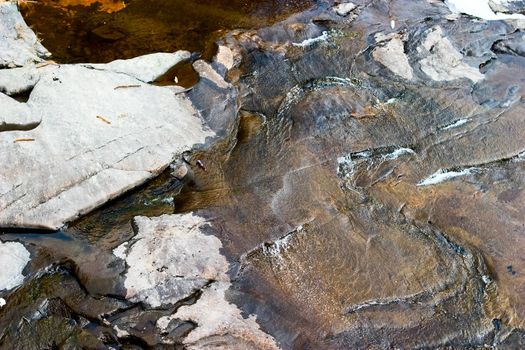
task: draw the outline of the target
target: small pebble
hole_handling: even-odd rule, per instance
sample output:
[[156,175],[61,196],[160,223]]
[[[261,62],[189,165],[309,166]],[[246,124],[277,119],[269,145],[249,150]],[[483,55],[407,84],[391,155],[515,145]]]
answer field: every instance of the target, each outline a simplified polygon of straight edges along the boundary
[[356,8],[356,5],[350,2],[346,3],[343,3],[338,5],[334,7],[334,11],[340,16],[346,17],[344,16],[346,16]]

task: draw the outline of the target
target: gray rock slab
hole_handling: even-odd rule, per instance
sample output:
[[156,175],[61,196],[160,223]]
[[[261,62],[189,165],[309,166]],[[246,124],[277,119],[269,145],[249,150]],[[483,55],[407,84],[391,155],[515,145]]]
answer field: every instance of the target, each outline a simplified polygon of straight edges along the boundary
[[0,174],[0,227],[14,227],[56,229],[155,176],[165,169],[177,154],[205,141],[206,137],[215,135],[206,129],[191,103],[185,96],[173,93],[170,89],[146,84],[127,74],[117,73],[110,70],[89,68],[81,65],[49,65],[39,69],[40,78],[34,88],[27,103],[32,118],[43,120],[38,127],[29,131],[14,131],[0,132],[0,166],[3,170]]
[[30,63],[36,62],[40,62],[45,58],[49,57],[50,53],[41,45],[33,31],[27,26],[18,9],[16,3],[12,2],[0,2],[0,68],[5,67],[12,67],[23,66]]
[[175,65],[190,58],[190,53],[187,51],[178,51],[174,53],[155,53],[146,55],[124,60],[116,60],[106,64],[90,64],[85,66],[97,69],[109,70],[111,71],[128,75],[144,82],[153,82],[159,78]]
[[0,69],[0,91],[8,95],[14,95],[26,92],[32,89],[38,81],[40,77],[40,72],[42,68],[38,68],[32,65],[31,66],[9,69]]
[[41,120],[37,115],[33,115],[29,107],[25,103],[21,103],[10,97],[4,94],[0,93],[0,132],[12,130],[29,130],[38,126]]

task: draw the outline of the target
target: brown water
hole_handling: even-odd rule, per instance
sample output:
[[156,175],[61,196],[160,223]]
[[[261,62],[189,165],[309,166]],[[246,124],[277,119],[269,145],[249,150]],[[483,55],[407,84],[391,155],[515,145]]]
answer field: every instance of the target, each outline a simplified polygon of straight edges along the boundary
[[234,0],[204,0],[196,1],[174,0],[103,0],[99,1],[87,0],[39,0],[37,1],[22,1],[20,6],[24,17],[29,26],[36,32],[46,48],[53,53],[53,60],[65,63],[94,62],[107,62],[117,59],[128,58],[154,52],[171,52],[182,49],[201,53],[205,59],[211,57],[215,49],[215,41],[229,30],[240,28],[252,28],[264,26],[283,18],[291,13],[313,5],[314,0],[260,0],[256,1]]

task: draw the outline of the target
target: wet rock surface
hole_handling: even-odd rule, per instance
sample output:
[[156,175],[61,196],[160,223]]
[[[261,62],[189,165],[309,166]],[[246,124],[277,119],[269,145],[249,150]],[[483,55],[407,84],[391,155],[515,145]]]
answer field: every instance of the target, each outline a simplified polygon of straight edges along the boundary
[[[518,21],[487,21],[451,14],[442,2],[396,1],[354,1],[355,6],[346,17],[336,11],[338,4],[322,3],[272,26],[256,30],[237,30],[225,35],[213,60],[192,63],[201,80],[188,91],[176,90],[219,137],[205,147],[182,153],[172,167],[151,183],[71,223],[68,228],[48,236],[14,231],[1,237],[5,244],[18,240],[32,256],[18,276],[25,283],[14,289],[0,291],[5,304],[0,310],[0,345],[9,348],[76,347],[99,348],[387,349],[394,348],[521,349],[525,343],[525,287],[523,254],[525,146],[524,142],[523,57],[519,51],[523,25]],[[21,89],[15,83],[3,91]],[[57,73],[57,66],[42,68]],[[118,74],[107,70],[90,73]]]

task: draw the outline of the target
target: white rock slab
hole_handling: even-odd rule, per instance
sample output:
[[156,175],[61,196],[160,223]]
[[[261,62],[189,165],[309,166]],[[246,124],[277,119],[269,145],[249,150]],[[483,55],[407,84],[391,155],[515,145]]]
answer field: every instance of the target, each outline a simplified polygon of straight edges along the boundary
[[9,69],[0,69],[0,92],[2,92],[9,95],[13,95],[28,91],[33,88],[40,78],[40,74],[41,68],[37,68],[36,66],[28,66],[24,67]]
[[88,64],[85,66],[99,69],[108,70],[129,75],[143,82],[152,82],[161,77],[164,73],[177,64],[190,58],[190,52],[186,51],[178,51],[174,53],[155,53],[124,60],[116,60],[106,64]]
[[376,35],[376,40],[381,44],[376,47],[372,53],[374,59],[382,64],[396,74],[407,80],[413,79],[413,70],[404,51],[404,44],[402,38],[399,34],[393,34],[386,36],[382,34]]
[[351,2],[346,2],[348,3],[342,3],[335,6],[334,6],[333,10],[340,16],[341,16],[345,17],[346,16],[351,12],[356,9],[357,6]]
[[426,38],[418,49],[419,52],[429,54],[425,58],[420,61],[421,70],[432,79],[436,81],[450,81],[462,78],[467,78],[474,82],[482,80],[484,76],[477,67],[470,66],[463,61],[463,56],[452,44],[449,39],[444,36],[441,27],[437,26],[428,30]]
[[[207,130],[188,99],[181,94],[174,94],[170,89],[146,84],[127,74],[114,72],[103,67],[91,68],[80,65],[49,65],[39,69],[39,79],[34,88],[27,103],[33,117],[43,120],[38,127],[29,131],[0,132],[0,168],[0,226],[15,227],[55,229],[154,177],[167,167],[177,154],[205,141],[206,137],[213,136],[213,132]],[[20,139],[30,139],[35,141],[15,142]]]
[[[198,301],[194,305],[182,306],[174,315],[162,317],[156,324],[162,330],[167,328],[172,319],[190,320],[199,325],[185,338],[184,343],[189,350],[212,349],[251,349],[270,350],[279,349],[274,338],[262,331],[256,321],[256,317],[252,314],[246,318],[242,316],[241,311],[237,306],[228,302],[226,298],[226,292],[230,286],[230,282],[217,282],[206,288]],[[217,344],[222,345],[217,348]]]
[[165,215],[155,218],[139,217],[133,218],[137,234],[130,243],[125,243],[114,250],[114,254],[118,257],[125,260],[128,267],[125,278],[126,297],[135,302],[143,302],[152,307],[158,307],[175,303],[203,287],[211,280],[225,280],[228,264],[225,258],[219,252],[222,245],[219,239],[211,235],[207,235],[202,232],[202,227],[207,223],[203,218],[190,214],[183,215]]
[[43,58],[49,57],[50,54],[38,41],[35,34],[29,29],[19,11],[15,2],[0,2],[0,68],[7,67],[12,67],[23,66],[30,63],[37,62],[41,62]]
[[142,302],[152,307],[159,307],[173,304],[198,290],[203,291],[195,304],[180,307],[174,314],[160,318],[157,322],[158,328],[169,333],[170,322],[175,319],[194,321],[198,326],[184,339],[184,344],[190,349],[204,349],[213,344],[220,344],[222,349],[278,349],[274,339],[260,329],[255,316],[243,317],[240,309],[226,300],[226,294],[231,285],[228,273],[229,265],[226,259],[220,252],[222,244],[218,238],[203,231],[210,224],[202,217],[190,213],[188,214],[165,215],[153,218],[138,217],[134,219],[137,234],[132,240],[117,247],[114,251],[115,255],[125,260],[128,267],[125,277],[126,297],[135,302]]
[[493,20],[516,19],[525,20],[525,15],[519,14],[515,14],[495,13],[489,5],[489,0],[445,0],[445,3],[453,13],[462,13],[487,20]]
[[17,130],[28,130],[36,127],[40,122],[40,118],[37,116],[32,114],[30,108],[25,103],[21,103],[2,93],[0,93],[0,131]]
[[[0,291],[13,289],[23,283],[24,278],[23,271],[30,259],[30,253],[21,243],[15,242],[0,242]],[[0,302],[3,300],[3,305],[0,303],[0,307],[4,305],[6,301],[2,299]]]

